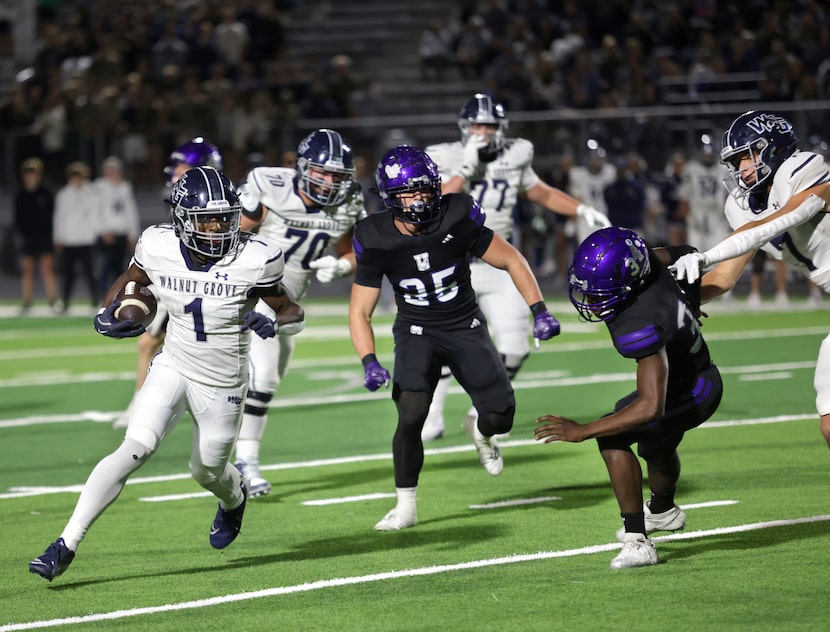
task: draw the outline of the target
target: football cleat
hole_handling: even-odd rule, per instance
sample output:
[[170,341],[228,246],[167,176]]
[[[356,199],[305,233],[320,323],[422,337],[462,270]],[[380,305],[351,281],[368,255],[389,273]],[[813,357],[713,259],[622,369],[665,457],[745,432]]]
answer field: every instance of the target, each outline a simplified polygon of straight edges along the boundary
[[247,486],[244,480],[240,484],[243,494],[243,499],[241,504],[234,509],[226,510],[219,506],[216,516],[212,524],[210,532],[210,545],[217,549],[223,549],[232,543],[236,538],[240,532],[248,494]]
[[417,525],[417,514],[414,510],[410,513],[405,513],[395,508],[387,513],[385,517],[375,525],[374,529],[378,531],[391,531],[400,530]]
[[478,452],[480,462],[488,473],[494,476],[499,475],[503,469],[503,460],[498,443],[495,437],[487,437],[483,436],[478,428],[477,417],[471,415],[467,415],[463,422],[464,429],[473,440],[475,446]]
[[622,551],[610,562],[610,568],[615,569],[630,568],[654,565],[659,564],[659,559],[653,542],[643,534],[639,533],[626,533],[624,537]]
[[[646,534],[650,534],[657,531],[677,531],[685,528],[686,517],[685,513],[676,505],[665,512],[657,514],[651,513],[649,502],[644,504],[645,524]],[[625,531],[624,527],[618,530],[616,535],[618,541],[624,542]]]
[[258,459],[249,459],[247,460],[238,460],[235,465],[242,475],[248,482],[248,498],[253,498],[268,495],[272,489],[270,482],[264,479],[260,471]]
[[63,538],[60,538],[48,546],[43,554],[31,561],[29,565],[30,572],[39,575],[50,582],[56,577],[62,574],[68,567],[75,557],[75,552],[69,549],[65,544]]

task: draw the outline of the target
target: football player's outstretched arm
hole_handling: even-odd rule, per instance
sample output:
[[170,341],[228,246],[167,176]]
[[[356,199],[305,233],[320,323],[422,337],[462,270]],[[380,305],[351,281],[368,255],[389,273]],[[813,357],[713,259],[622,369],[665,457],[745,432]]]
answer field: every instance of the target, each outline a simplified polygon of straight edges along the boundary
[[570,419],[554,415],[545,415],[537,419],[537,426],[534,430],[535,440],[542,440],[546,443],[554,441],[579,442],[593,438],[616,435],[633,430],[656,419],[664,414],[668,375],[668,359],[664,348],[658,352],[640,359],[637,364],[637,389],[638,397],[630,404],[618,412],[586,424],[580,424]]
[[106,292],[101,303],[102,308],[110,305],[119,291],[121,290],[128,281],[134,281],[143,285],[151,285],[151,281],[144,271],[131,262],[127,270],[120,275],[112,284]]
[[576,198],[557,188],[553,187],[540,180],[536,185],[527,191],[525,195],[529,200],[545,207],[551,211],[564,216],[573,217],[582,216],[591,227],[600,228],[609,226],[610,222],[604,214],[590,206],[582,203]]

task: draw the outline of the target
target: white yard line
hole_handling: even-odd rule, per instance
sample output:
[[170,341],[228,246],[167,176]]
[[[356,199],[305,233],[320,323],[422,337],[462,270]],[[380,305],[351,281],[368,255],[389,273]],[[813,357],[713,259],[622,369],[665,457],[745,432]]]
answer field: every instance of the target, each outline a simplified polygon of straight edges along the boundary
[[[415,577],[421,577],[474,569],[607,552],[621,548],[621,543],[608,543],[557,551],[546,551],[528,554],[521,554],[477,560],[467,562],[376,573],[371,574],[318,580],[290,586],[281,586],[249,592],[235,593],[208,598],[182,602],[56,619],[0,625],[0,632],[12,632],[103,621],[111,621],[167,612],[194,610],[219,605],[348,586]],[[652,538],[657,542],[667,542],[677,540],[689,540],[794,525],[830,521],[830,514],[752,523],[712,529],[678,533]]]

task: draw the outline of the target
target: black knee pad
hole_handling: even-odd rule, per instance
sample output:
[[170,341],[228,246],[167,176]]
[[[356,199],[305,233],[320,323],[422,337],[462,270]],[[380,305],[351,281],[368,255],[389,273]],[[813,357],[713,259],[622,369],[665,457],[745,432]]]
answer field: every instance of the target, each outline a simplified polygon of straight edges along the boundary
[[478,426],[484,436],[491,436],[495,434],[503,434],[509,432],[512,428],[515,411],[515,405],[512,405],[504,411],[496,412],[479,413],[479,419]]

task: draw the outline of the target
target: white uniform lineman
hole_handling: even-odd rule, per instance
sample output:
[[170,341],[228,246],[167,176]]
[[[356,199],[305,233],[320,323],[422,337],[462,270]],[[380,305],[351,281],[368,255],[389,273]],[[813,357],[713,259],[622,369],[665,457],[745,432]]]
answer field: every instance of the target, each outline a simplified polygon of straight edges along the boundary
[[[281,247],[285,260],[285,271],[282,282],[296,300],[300,302],[308,290],[314,270],[308,265],[326,254],[327,249],[351,229],[364,211],[363,196],[358,185],[353,185],[353,191],[340,206],[332,207],[316,207],[308,209],[298,194],[294,182],[296,170],[280,167],[257,167],[249,173],[247,180],[251,193],[269,210],[257,232]],[[250,356],[251,378],[250,385],[252,391],[275,393],[285,372],[294,348],[293,336],[278,335],[271,339],[252,339]],[[273,311],[261,300],[255,309],[273,318]]]
[[[327,261],[334,266],[341,266],[332,278],[353,272],[353,262],[325,255],[329,249],[343,239],[350,240],[352,227],[365,213],[363,195],[358,184],[349,181],[347,194],[341,203],[331,206],[307,205],[297,187],[298,170],[280,167],[259,167],[252,170],[247,177],[247,188],[252,198],[268,209],[264,219],[258,226],[258,233],[281,247],[285,258],[285,272],[281,282],[298,302],[306,295],[316,266]],[[270,493],[271,485],[261,474],[259,466],[259,451],[267,420],[268,405],[286,372],[295,347],[292,336],[277,335],[273,338],[252,340],[249,358],[250,372],[249,389],[236,449],[236,465],[249,480],[251,498]],[[255,309],[273,319],[272,310],[261,300]],[[325,138],[321,132],[315,132],[317,138]],[[317,277],[323,271],[317,268]]]

